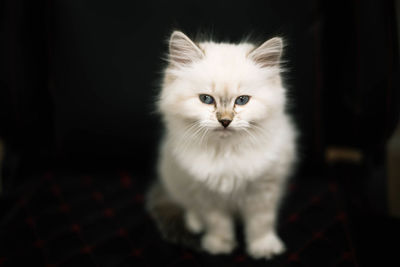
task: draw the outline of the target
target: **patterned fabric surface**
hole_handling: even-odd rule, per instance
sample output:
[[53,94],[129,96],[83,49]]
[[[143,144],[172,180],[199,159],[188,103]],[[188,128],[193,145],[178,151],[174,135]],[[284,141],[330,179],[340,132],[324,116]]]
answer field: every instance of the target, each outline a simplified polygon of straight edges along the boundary
[[279,232],[287,246],[287,253],[269,261],[252,259],[245,254],[243,237],[239,237],[239,246],[231,256],[212,256],[163,241],[154,224],[144,209],[145,184],[149,183],[149,177],[140,177],[128,172],[120,172],[92,175],[82,175],[47,172],[37,177],[32,177],[14,193],[5,195],[0,200],[0,266],[163,266],[358,266],[353,241],[340,187],[334,182],[321,179],[305,179],[291,183],[281,211],[279,223]]

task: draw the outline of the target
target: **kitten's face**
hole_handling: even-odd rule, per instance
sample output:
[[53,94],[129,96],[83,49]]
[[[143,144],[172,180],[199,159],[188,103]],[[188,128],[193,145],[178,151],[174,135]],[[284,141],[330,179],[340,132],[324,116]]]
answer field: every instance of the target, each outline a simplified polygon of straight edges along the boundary
[[[183,121],[190,127],[206,129],[207,134],[219,137],[226,137],[250,131],[259,123],[273,116],[276,111],[282,110],[284,103],[284,94],[280,80],[278,63],[282,47],[276,49],[276,43],[270,44],[275,50],[268,46],[264,48],[265,42],[261,47],[256,49],[250,44],[233,45],[229,44],[202,43],[197,46],[180,33],[178,37],[171,36],[170,51],[171,64],[167,70],[160,102],[160,107],[163,113]],[[259,48],[265,49],[260,53]],[[282,45],[279,39],[278,45]]]

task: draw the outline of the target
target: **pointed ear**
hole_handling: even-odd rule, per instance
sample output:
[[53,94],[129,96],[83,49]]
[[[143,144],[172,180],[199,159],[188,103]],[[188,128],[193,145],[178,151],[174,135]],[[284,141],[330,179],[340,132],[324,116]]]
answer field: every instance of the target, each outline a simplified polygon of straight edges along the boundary
[[189,65],[194,62],[201,59],[204,55],[201,49],[184,34],[179,31],[174,31],[170,37],[169,46],[169,59],[172,64],[176,66],[185,66]]
[[279,67],[281,57],[283,48],[283,42],[281,38],[277,37],[275,37],[265,42],[257,48],[250,52],[248,56],[251,59],[262,67]]

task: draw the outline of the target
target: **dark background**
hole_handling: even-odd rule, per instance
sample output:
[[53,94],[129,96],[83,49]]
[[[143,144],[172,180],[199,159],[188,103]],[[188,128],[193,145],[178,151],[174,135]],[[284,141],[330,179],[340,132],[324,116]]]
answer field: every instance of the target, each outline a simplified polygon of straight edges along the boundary
[[[63,0],[31,1],[6,0],[1,2],[0,71],[0,137],[4,140],[6,151],[3,171],[3,204],[6,214],[21,192],[21,186],[39,181],[43,173],[68,174],[75,177],[92,173],[129,172],[139,188],[143,188],[153,179],[158,143],[163,130],[159,117],[154,112],[154,99],[157,94],[167,46],[166,41],[173,29],[179,29],[192,37],[204,33],[214,35],[216,40],[236,42],[251,34],[256,40],[265,40],[276,35],[284,37],[287,45],[284,57],[290,102],[289,108],[300,130],[300,166],[296,176],[300,184],[311,176],[320,181],[332,179],[343,184],[344,202],[348,204],[349,213],[362,209],[369,216],[383,216],[384,222],[371,220],[365,230],[370,227],[380,228],[387,223],[385,151],[386,143],[396,124],[399,112],[399,61],[395,1],[126,1]],[[345,147],[362,152],[363,160],[360,164],[326,165],[324,154],[329,147]],[[369,248],[363,250],[363,233],[354,232],[354,238],[360,245],[359,259],[367,259]],[[366,216],[354,222],[363,225]]]
[[186,1],[148,1],[144,2],[124,1],[86,1],[5,1],[2,5],[3,14],[1,51],[2,55],[1,92],[1,134],[15,149],[37,159],[60,157],[68,162],[90,164],[102,159],[146,171],[152,169],[161,126],[157,116],[153,114],[155,98],[164,63],[162,59],[166,52],[166,40],[173,29],[179,29],[191,36],[205,32],[222,41],[239,41],[250,34],[263,41],[276,35],[285,37],[287,45],[285,55],[291,109],[302,134],[303,162],[318,161],[324,148],[332,144],[370,150],[381,149],[395,123],[398,94],[394,88],[397,84],[398,56],[395,8],[391,1],[378,2],[372,1],[341,3],[274,1],[210,1],[190,3]]

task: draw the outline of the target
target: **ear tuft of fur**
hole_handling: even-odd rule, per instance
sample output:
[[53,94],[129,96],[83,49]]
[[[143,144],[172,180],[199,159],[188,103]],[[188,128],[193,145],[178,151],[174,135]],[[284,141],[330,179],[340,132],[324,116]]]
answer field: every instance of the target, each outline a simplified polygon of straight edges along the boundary
[[250,58],[257,64],[264,68],[267,67],[279,67],[283,49],[283,43],[282,38],[276,37],[273,38],[268,40],[258,47],[249,53],[248,57]]
[[178,67],[182,67],[187,66],[198,60],[202,59],[204,55],[201,49],[189,38],[183,33],[179,31],[174,31],[170,37],[169,46],[169,57],[170,63],[174,66]]

